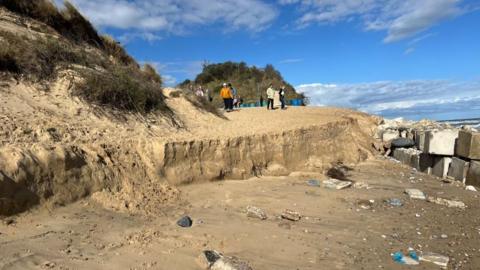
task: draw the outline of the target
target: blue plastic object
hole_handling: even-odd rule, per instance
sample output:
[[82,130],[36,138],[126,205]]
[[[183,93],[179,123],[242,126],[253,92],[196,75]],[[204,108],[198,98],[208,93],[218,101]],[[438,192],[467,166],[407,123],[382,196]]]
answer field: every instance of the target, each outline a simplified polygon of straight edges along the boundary
[[404,255],[402,252],[395,252],[392,256],[393,260],[398,263],[403,264],[405,263],[403,261]]
[[410,258],[415,259],[413,260],[419,261],[419,258],[416,252],[412,250],[408,252],[410,253],[409,254]]

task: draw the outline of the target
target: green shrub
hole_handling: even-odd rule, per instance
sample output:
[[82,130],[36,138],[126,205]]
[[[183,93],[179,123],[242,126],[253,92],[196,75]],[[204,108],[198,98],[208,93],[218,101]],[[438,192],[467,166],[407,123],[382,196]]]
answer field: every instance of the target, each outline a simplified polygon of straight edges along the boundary
[[95,29],[88,20],[87,20],[78,12],[74,6],[67,1],[65,1],[65,9],[60,12],[57,8],[50,0],[0,0],[0,6],[3,6],[9,10],[18,14],[32,18],[48,25],[57,31],[63,36],[75,42],[85,42],[100,48],[103,48],[102,40]]
[[145,64],[142,69],[143,75],[145,78],[147,80],[151,82],[156,83],[160,85],[162,85],[162,79],[161,77],[153,67],[149,64]]
[[104,51],[110,56],[110,55],[116,59],[121,63],[125,65],[134,65],[138,66],[138,65],[135,60],[131,57],[119,43],[111,37],[107,35],[104,35],[101,37]]
[[226,118],[223,115],[215,105],[207,100],[205,97],[198,97],[192,93],[190,94],[185,95],[186,99],[193,105],[203,111],[214,114],[215,115],[222,118]]
[[215,105],[220,106],[222,101],[219,95],[222,83],[229,82],[238,90],[238,94],[241,96],[245,103],[258,102],[262,94],[265,99],[265,91],[271,82],[277,90],[282,86],[286,86],[286,90],[287,99],[292,99],[297,98],[306,99],[303,95],[296,92],[294,87],[284,80],[280,73],[271,64],[261,69],[254,66],[249,67],[246,63],[225,62],[216,64],[205,64],[201,73],[195,78],[194,82],[187,80],[177,86],[187,90],[196,84],[212,90],[211,94]]
[[16,60],[12,54],[8,47],[2,46],[0,48],[0,71],[2,71],[16,74],[20,73],[20,69],[19,68]]
[[143,113],[150,112],[161,109],[165,109],[164,99],[160,85],[152,82],[145,81],[138,72],[137,70],[127,67],[116,67],[106,72],[91,72],[85,75],[85,81],[77,87],[76,94],[91,102],[103,105],[107,105],[119,109],[131,111],[137,111]]
[[57,67],[63,65],[77,64],[87,66],[89,64],[100,64],[98,58],[93,57],[87,58],[88,54],[78,50],[74,45],[67,42],[63,42],[55,38],[39,38],[33,41],[29,40],[10,32],[0,31],[0,35],[2,38],[0,53],[5,71],[24,74],[28,78],[37,80],[50,79],[54,77]]

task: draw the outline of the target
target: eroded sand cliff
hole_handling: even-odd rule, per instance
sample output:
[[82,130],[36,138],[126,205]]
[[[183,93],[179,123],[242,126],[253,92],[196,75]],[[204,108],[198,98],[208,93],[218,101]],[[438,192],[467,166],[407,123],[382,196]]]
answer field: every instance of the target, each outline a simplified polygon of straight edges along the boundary
[[[353,111],[329,108],[291,108],[286,111],[268,111],[264,109],[246,109],[220,117],[200,110],[182,96],[168,98],[167,103],[172,111],[171,115],[149,115],[121,114],[91,106],[70,95],[75,77],[72,73],[65,73],[49,90],[43,91],[37,86],[12,81],[2,84],[0,94],[0,127],[0,195],[1,199],[0,214],[6,215],[20,212],[38,204],[63,205],[100,191],[105,195],[101,198],[118,198],[127,209],[134,211],[149,209],[147,205],[170,202],[177,197],[176,185],[197,182],[227,179],[246,179],[256,175],[287,175],[293,171],[315,171],[320,172],[335,163],[355,164],[371,156],[371,136],[377,121],[369,116]],[[166,96],[174,90],[166,89]]]

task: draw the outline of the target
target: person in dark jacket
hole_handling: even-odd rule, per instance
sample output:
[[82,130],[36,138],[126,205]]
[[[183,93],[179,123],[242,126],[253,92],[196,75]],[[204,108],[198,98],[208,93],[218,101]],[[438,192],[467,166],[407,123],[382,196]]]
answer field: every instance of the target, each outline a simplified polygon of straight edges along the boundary
[[279,92],[279,96],[281,104],[281,109],[284,110],[286,109],[285,104],[285,96],[286,92],[285,94],[286,89],[285,86],[282,86]]

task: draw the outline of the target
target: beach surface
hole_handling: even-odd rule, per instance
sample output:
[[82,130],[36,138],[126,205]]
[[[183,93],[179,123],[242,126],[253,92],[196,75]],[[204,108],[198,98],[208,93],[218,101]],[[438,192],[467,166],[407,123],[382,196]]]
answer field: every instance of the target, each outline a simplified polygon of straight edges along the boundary
[[[148,216],[123,213],[111,210],[91,199],[86,199],[71,205],[52,210],[40,209],[14,217],[11,225],[0,224],[0,269],[202,269],[196,261],[202,251],[214,249],[248,262],[253,269],[406,269],[392,260],[391,253],[402,251],[406,254],[411,247],[418,252],[434,252],[450,257],[449,269],[477,269],[480,264],[480,214],[478,194],[429,176],[417,173],[409,168],[391,161],[375,158],[354,167],[349,176],[350,180],[368,184],[369,189],[357,189],[331,190],[321,187],[309,186],[306,181],[314,176],[263,177],[240,181],[236,180],[192,185],[180,187],[181,197],[172,205],[158,205],[158,214]],[[420,200],[411,200],[404,193],[405,188],[418,188],[430,196],[452,199],[460,199],[467,205],[467,209],[451,208]],[[255,206],[264,210],[268,218],[264,220],[247,217],[246,206]],[[295,222],[283,219],[279,216],[286,208],[301,213],[301,219]],[[193,227],[181,228],[175,222],[186,214],[193,219]],[[435,265],[423,261],[416,269],[440,269]],[[403,206],[392,206],[384,201],[393,198],[401,199]],[[315,179],[322,180],[327,178],[319,174]]]

